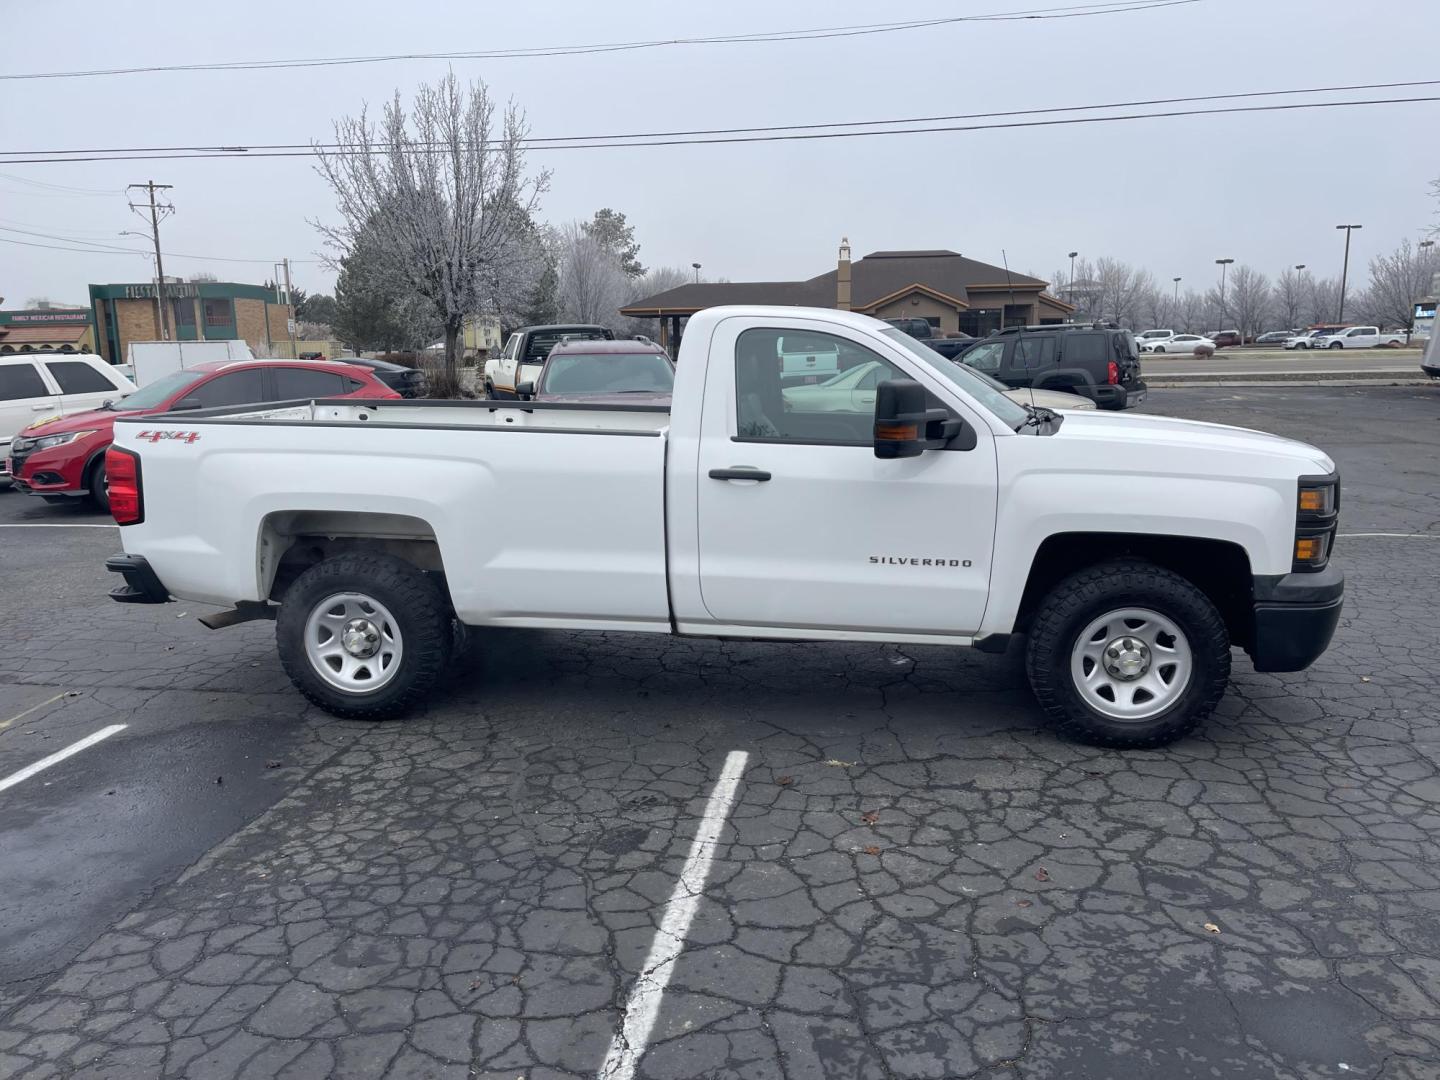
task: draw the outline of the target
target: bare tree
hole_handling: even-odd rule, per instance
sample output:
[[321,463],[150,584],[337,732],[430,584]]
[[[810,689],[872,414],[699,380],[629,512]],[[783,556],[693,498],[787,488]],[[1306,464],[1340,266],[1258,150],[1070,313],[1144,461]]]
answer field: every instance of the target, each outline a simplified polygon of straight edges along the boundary
[[1114,319],[1126,326],[1135,326],[1146,294],[1156,287],[1150,271],[1138,270],[1122,260],[1106,256],[1097,259],[1093,264],[1084,264],[1085,274],[1081,274],[1077,265],[1077,280],[1088,289],[1088,312],[1092,317]]
[[[682,267],[652,267],[638,279],[633,279],[629,296],[626,300],[627,305],[692,282],[692,270]],[[625,332],[655,336],[654,319],[633,317],[625,320]]]
[[1201,333],[1205,331],[1211,318],[1211,305],[1204,294],[1191,289],[1182,294],[1179,303],[1176,329],[1189,333]]
[[1338,314],[1339,282],[1333,278],[1317,278],[1312,275],[1309,279],[1306,310],[1309,324],[1334,322]]
[[340,225],[315,225],[341,258],[366,236],[373,240],[387,269],[433,306],[444,330],[446,380],[454,383],[460,354],[460,335],[466,316],[519,310],[532,291],[539,264],[533,215],[548,184],[548,171],[526,175],[524,141],[528,131],[523,115],[514,104],[507,105],[497,133],[495,105],[482,81],[462,89],[452,72],[434,86],[421,87],[408,114],[397,92],[377,125],[366,112],[334,123],[334,149],[317,146],[318,170],[335,192]]
[[1272,305],[1272,288],[1268,276],[1244,264],[1239,264],[1231,271],[1227,285],[1227,305],[1229,314],[1243,338],[1256,335],[1268,318]]
[[619,311],[631,293],[631,280],[624,269],[618,252],[578,222],[569,222],[554,232],[557,274],[557,302],[561,318],[567,321],[599,324],[615,329],[621,326]]
[[1157,287],[1151,287],[1140,300],[1139,308],[1148,327],[1159,329],[1171,328],[1178,317],[1177,302],[1171,293]]
[[1370,280],[1366,291],[1368,301],[1364,307],[1357,304],[1355,311],[1364,312],[1367,319],[1382,326],[1409,328],[1413,322],[1414,302],[1429,293],[1432,277],[1440,268],[1440,256],[1436,256],[1434,247],[1415,248],[1407,238],[1391,253],[1371,259],[1369,264]]
[[1276,315],[1284,325],[1285,330],[1299,327],[1306,301],[1306,282],[1302,276],[1303,272],[1287,266],[1276,278],[1273,294],[1273,307]]

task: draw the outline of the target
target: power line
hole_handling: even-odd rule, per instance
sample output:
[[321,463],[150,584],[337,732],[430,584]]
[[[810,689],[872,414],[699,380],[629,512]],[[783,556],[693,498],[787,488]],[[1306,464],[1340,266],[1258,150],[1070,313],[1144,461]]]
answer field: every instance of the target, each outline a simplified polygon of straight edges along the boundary
[[44,197],[112,197],[123,192],[119,189],[100,189],[82,188],[48,183],[14,175],[0,173],[0,179],[13,183],[43,189],[39,192],[26,192],[18,194],[38,195]]
[[815,40],[892,33],[972,22],[1001,22],[1075,18],[1146,11],[1201,2],[1197,0],[1113,0],[1109,2],[1081,4],[919,20],[738,34],[703,36],[569,46],[386,54],[365,56],[326,57],[145,66],[121,68],[2,74],[0,81],[96,77],[148,73],[271,70],[358,65],[421,60],[526,59],[622,52],[682,46],[742,44]]
[[[609,149],[690,145],[717,145],[852,138],[1019,129],[1187,117],[1436,102],[1440,96],[1411,97],[1239,106],[1210,109],[1195,109],[1005,122],[1005,123],[896,128],[864,131],[795,131],[786,128],[787,133],[704,138],[686,137],[663,139],[553,144],[529,147],[536,151]],[[90,156],[31,158],[0,158],[0,164],[21,164],[148,160],[153,161],[218,158],[233,160],[316,156],[316,149],[255,152],[211,152],[163,154],[98,154]],[[351,151],[339,148],[333,152],[342,155],[368,155],[388,152],[388,146],[368,147]],[[419,153],[448,153],[447,147],[413,147]]]
[[[549,137],[526,137],[520,141],[535,149],[545,149],[541,143],[597,142],[603,141],[816,130],[830,128],[872,127],[1092,111],[1115,108],[1130,108],[1242,99],[1419,87],[1440,85],[1440,80],[1412,80],[1408,81],[1228,93],[1157,99],[1145,99],[1076,106],[1064,106],[959,114],[938,115],[877,120],[845,121],[741,127]],[[170,154],[191,153],[215,156],[256,156],[259,151],[299,150],[306,153],[347,148],[350,144],[311,142],[283,144],[249,144],[99,148],[24,151],[0,150],[0,155],[34,155],[38,156],[92,154]],[[364,144],[371,147],[389,147],[387,142],[374,141]],[[411,143],[417,146],[446,144]]]
[[[22,245],[97,254],[128,254],[153,258],[153,253],[142,249],[135,249],[120,245],[107,244],[100,241],[20,228],[0,226],[0,231],[14,233],[25,236],[56,240],[76,245],[66,248],[0,237],[0,242],[4,242]],[[168,252],[166,258],[196,260],[210,262],[223,262],[273,264],[274,259],[225,257]],[[291,259],[291,263],[321,263],[321,259]]]

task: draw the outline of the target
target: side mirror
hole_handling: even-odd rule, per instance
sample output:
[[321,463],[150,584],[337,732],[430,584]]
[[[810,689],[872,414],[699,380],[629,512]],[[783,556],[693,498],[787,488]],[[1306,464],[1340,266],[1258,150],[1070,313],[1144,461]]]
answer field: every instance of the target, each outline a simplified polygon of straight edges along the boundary
[[518,383],[516,387],[517,396],[523,400],[528,400],[534,396],[534,385],[533,381],[527,380]]
[[172,405],[170,411],[182,411],[193,410],[202,408],[202,403],[198,398],[192,397],[187,397],[178,401]]
[[928,399],[924,387],[912,380],[889,380],[878,383],[874,419],[874,453],[877,458],[888,459],[920,456],[925,450],[942,448],[964,430],[963,422],[952,417],[946,409],[927,409]]

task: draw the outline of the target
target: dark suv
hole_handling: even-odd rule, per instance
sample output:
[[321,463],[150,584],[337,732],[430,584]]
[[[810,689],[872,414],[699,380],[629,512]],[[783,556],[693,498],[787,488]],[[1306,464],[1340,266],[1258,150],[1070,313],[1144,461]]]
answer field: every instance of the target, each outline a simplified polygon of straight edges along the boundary
[[1028,387],[1077,393],[1092,400],[1099,408],[1122,409],[1140,404],[1147,397],[1147,387],[1141,377],[1141,364],[1132,332],[1099,324],[1079,325],[1046,325],[1010,328],[991,335],[960,354],[958,361],[995,378],[1012,388]]

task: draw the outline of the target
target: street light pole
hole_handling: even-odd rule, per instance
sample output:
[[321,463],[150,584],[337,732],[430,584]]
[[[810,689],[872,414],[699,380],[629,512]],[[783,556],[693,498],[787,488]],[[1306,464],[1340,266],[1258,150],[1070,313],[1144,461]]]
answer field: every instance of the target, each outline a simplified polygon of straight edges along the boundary
[[702,264],[695,262],[691,264],[694,271],[695,283],[699,283],[699,274]]
[[1177,276],[1172,279],[1174,283],[1174,301],[1178,306],[1178,286],[1182,279],[1181,277]]
[[1079,252],[1075,251],[1070,251],[1068,255],[1070,262],[1069,291],[1069,300],[1072,305],[1074,304],[1075,260]]
[[[1220,316],[1222,323],[1228,320],[1225,300],[1226,290],[1226,271],[1228,266],[1234,262],[1234,258],[1223,258],[1215,260],[1217,264],[1221,266],[1222,271],[1220,293]],[[1216,329],[1224,329],[1223,326]]]
[[1344,230],[1346,235],[1339,302],[1339,311],[1337,317],[1337,322],[1343,323],[1344,307],[1347,286],[1348,272],[1348,261],[1350,248],[1351,232],[1364,226],[1357,225],[1338,225],[1334,227],[1338,230]]

